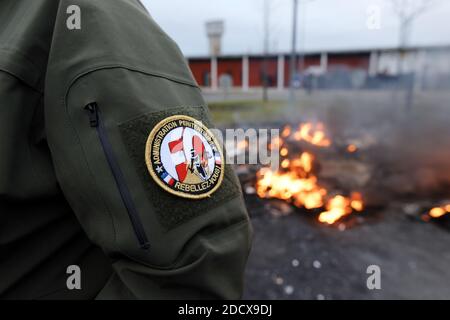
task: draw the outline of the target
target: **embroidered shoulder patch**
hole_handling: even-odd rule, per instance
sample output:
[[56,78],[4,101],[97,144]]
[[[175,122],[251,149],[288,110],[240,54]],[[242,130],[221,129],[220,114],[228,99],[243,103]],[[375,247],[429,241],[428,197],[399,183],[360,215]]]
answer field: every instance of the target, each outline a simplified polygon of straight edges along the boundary
[[216,139],[210,130],[199,121],[191,117],[183,115],[175,115],[166,118],[158,123],[151,131],[147,140],[145,152],[145,160],[149,173],[159,186],[171,193],[184,198],[199,199],[207,197],[217,190],[222,182],[224,174],[224,163],[223,154]]

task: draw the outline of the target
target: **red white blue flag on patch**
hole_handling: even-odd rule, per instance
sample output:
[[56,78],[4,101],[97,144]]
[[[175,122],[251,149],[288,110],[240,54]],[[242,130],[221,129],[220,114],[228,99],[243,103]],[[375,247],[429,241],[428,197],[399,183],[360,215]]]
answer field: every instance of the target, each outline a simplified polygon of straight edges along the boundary
[[167,172],[163,170],[160,175],[160,176],[167,184],[171,186],[173,185],[175,181]]
[[178,181],[183,182],[186,177],[188,168],[187,167],[187,161],[184,150],[183,141],[183,137],[184,129],[183,132],[180,138],[169,142],[168,144],[171,155],[171,158],[176,170],[178,177]]

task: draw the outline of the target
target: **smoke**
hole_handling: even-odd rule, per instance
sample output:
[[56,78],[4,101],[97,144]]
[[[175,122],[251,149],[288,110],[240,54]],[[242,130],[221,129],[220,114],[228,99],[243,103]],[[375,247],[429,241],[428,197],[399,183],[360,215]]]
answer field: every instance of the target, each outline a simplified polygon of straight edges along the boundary
[[368,188],[371,193],[385,193],[384,200],[393,197],[450,197],[450,107],[448,103],[450,96],[449,92],[428,90],[414,93],[414,102],[410,110],[405,110],[402,92],[382,91],[373,91],[319,92],[315,93],[314,105],[302,108],[298,111],[304,121],[323,121],[331,138],[338,145],[354,144],[358,147],[360,160],[372,165],[372,173]]

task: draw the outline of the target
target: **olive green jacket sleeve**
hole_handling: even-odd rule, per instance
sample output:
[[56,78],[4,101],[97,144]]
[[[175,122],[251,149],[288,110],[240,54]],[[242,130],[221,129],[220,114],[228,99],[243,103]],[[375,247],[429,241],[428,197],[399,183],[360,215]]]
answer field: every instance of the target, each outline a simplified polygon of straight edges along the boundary
[[[159,186],[149,172],[145,159],[146,143],[151,130],[162,120],[175,115],[183,115],[199,120],[208,128],[212,126],[204,100],[177,46],[154,22],[139,2],[134,0],[93,1],[87,0],[61,0],[55,21],[45,83],[45,115],[48,140],[59,183],[77,218],[90,239],[107,253],[113,264],[114,274],[97,297],[102,299],[131,298],[157,299],[240,298],[243,287],[243,274],[250,246],[251,229],[238,182],[231,168],[225,165],[223,180],[218,189],[208,197],[200,199],[188,199],[171,193]],[[81,11],[80,29],[67,28],[67,7],[77,5]]]

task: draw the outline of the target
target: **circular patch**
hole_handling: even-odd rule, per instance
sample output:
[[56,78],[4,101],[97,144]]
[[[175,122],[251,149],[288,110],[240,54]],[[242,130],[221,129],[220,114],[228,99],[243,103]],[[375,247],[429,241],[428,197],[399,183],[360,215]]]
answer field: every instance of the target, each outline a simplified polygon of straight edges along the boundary
[[160,187],[171,193],[181,197],[196,199],[208,197],[220,186],[224,175],[224,167],[223,154],[217,141],[209,129],[199,121],[191,117],[182,115],[176,115],[167,118],[158,123],[151,131],[147,140],[145,155],[146,163],[150,174]]

